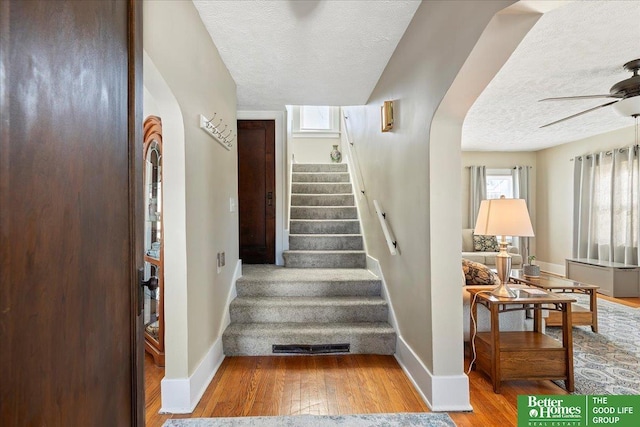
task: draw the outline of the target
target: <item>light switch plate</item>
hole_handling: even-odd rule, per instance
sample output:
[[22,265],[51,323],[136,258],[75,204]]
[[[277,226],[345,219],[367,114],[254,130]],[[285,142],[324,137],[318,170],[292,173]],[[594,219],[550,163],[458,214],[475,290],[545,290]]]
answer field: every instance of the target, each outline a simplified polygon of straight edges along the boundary
[[237,208],[237,206],[235,198],[231,197],[230,196],[229,202],[229,206],[230,212],[236,212]]

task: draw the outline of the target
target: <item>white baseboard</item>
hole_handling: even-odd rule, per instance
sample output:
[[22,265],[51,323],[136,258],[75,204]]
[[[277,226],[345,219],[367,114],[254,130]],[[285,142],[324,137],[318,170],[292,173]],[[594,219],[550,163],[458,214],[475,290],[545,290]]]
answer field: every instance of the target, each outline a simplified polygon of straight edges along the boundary
[[389,310],[389,318],[388,320],[390,324],[399,335],[399,332],[396,318],[392,303],[390,299],[387,286],[379,261],[367,254],[366,259],[366,263],[367,269],[380,278],[382,285],[382,296],[388,304]]
[[192,413],[220,366],[225,357],[224,355],[222,341],[222,334],[230,322],[229,306],[231,301],[237,296],[236,286],[236,282],[242,275],[242,261],[238,260],[234,273],[231,286],[228,295],[221,327],[218,337],[191,376],[187,378],[169,379],[163,378],[161,382],[161,396],[162,404],[161,413],[173,413],[177,414]]
[[468,377],[464,374],[449,376],[436,376],[432,374],[402,337],[399,335],[397,339],[396,350],[395,356],[403,370],[415,387],[422,398],[432,411],[436,412],[447,411],[471,411],[473,409],[470,403],[469,384]]
[[565,265],[561,265],[544,262],[537,261],[537,263],[540,267],[541,270],[547,272],[563,276],[566,276],[566,267]]
[[191,376],[187,378],[169,379],[164,378],[161,382],[161,393],[162,407],[159,413],[173,413],[177,414],[192,413],[224,359],[224,356],[221,336],[213,344]]

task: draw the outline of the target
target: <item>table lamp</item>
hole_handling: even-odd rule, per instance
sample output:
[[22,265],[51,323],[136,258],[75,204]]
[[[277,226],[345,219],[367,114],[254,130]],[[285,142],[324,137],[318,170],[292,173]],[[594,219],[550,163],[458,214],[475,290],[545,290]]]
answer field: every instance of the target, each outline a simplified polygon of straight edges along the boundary
[[474,234],[479,235],[490,235],[501,236],[500,245],[500,250],[496,257],[496,267],[498,276],[501,282],[499,286],[492,290],[491,294],[498,297],[515,298],[517,294],[507,286],[511,270],[511,257],[507,250],[507,242],[504,236],[512,236],[533,237],[534,235],[528,210],[524,199],[507,199],[503,195],[501,198],[481,201]]

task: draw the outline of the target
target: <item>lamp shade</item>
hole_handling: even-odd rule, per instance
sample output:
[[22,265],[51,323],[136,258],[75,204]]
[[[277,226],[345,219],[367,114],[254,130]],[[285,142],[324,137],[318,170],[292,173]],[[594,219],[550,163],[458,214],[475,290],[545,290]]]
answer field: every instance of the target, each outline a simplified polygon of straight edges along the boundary
[[526,204],[525,199],[513,199],[499,198],[501,199],[482,200],[480,207],[474,232],[477,235],[515,236],[533,237],[534,235],[530,218]]

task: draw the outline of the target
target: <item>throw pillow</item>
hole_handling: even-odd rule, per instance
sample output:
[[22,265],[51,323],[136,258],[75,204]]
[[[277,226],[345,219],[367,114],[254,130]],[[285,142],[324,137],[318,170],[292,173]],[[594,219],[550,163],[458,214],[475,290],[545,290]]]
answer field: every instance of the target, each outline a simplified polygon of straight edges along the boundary
[[465,259],[462,259],[462,268],[465,278],[466,285],[500,285],[500,280],[497,274],[483,264]]
[[481,252],[498,252],[500,249],[496,236],[476,235],[474,233],[473,238],[474,251]]

